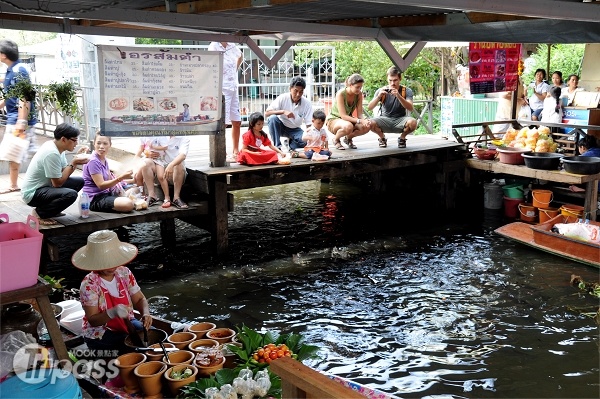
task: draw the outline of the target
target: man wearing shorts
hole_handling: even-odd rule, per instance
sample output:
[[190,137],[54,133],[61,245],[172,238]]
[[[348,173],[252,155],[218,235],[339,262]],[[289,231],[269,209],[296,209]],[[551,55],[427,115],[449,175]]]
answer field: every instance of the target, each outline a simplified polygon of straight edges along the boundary
[[398,148],[406,148],[406,136],[416,130],[417,126],[417,120],[407,115],[407,111],[411,112],[413,109],[413,93],[411,89],[400,85],[401,77],[401,72],[395,66],[388,68],[387,75],[388,86],[378,89],[375,93],[374,97],[368,105],[370,111],[378,104],[380,104],[380,115],[371,119],[371,130],[380,135],[385,132],[390,133],[401,133],[398,142]]
[[236,159],[239,149],[241,118],[239,107],[238,80],[238,70],[242,62],[243,58],[242,52],[235,44],[226,42],[211,42],[207,51],[216,51],[223,54],[223,72],[222,93],[225,99],[225,124],[232,126],[233,159]]

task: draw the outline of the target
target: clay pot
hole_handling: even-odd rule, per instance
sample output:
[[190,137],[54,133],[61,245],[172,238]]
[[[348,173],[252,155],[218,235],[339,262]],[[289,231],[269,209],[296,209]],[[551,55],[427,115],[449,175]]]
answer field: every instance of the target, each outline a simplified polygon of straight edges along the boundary
[[140,388],[138,383],[138,379],[134,373],[134,369],[139,365],[146,361],[147,358],[145,354],[132,352],[133,353],[126,353],[116,358],[115,365],[119,370],[119,374],[125,385],[124,389],[128,393],[133,393],[138,392]]
[[199,339],[203,338],[208,331],[216,328],[216,325],[214,323],[206,322],[202,322],[200,323],[196,323],[189,327],[188,331],[196,334],[196,338]]
[[169,359],[168,360],[163,356],[161,360],[169,366],[173,366],[181,364],[192,364],[195,357],[195,353],[187,350],[178,350],[180,351],[170,352],[168,355]]
[[232,338],[237,334],[233,329],[227,328],[217,328],[207,332],[206,335],[207,338],[212,339],[216,341],[220,344],[231,342]]
[[[171,367],[165,371],[164,376],[168,386],[173,396],[174,397],[180,394],[180,388],[189,384],[195,381],[198,373],[198,369],[194,366],[185,364],[179,364]],[[192,375],[183,379],[175,379],[171,378],[171,373],[174,371],[178,371],[185,370],[187,367],[193,371]]]
[[194,341],[193,341],[188,345],[188,349],[194,353],[198,353],[201,349],[201,348],[214,347],[218,347],[219,343],[215,340],[211,339],[199,339]]
[[[162,361],[164,354],[162,351],[158,352],[152,351],[145,352],[148,361]],[[165,343],[163,344],[165,348],[175,348],[174,344],[169,343]],[[160,344],[151,344],[153,345],[149,345],[149,348],[160,348]],[[171,352],[169,353],[173,353],[175,352]]]
[[8,305],[2,308],[2,311],[0,329],[1,334],[5,334],[12,331],[19,330],[37,337],[37,327],[42,317],[40,313],[36,310],[33,307],[30,303],[22,302]]
[[139,385],[146,399],[155,398],[162,398],[162,378],[164,373],[168,366],[162,362],[158,361],[152,361],[143,363],[134,368],[134,373],[138,379]]
[[194,366],[198,369],[198,377],[209,377],[210,375],[214,375],[217,371],[223,368],[226,360],[224,356],[221,360],[219,364],[211,366],[201,366],[194,362]]
[[178,332],[171,335],[167,337],[167,341],[173,344],[177,348],[181,350],[185,349],[190,343],[196,339],[196,334],[189,332]]

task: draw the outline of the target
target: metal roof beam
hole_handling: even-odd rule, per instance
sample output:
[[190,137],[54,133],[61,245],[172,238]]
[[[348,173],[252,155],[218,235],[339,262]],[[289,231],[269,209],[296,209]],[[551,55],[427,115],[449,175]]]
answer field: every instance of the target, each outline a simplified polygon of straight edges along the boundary
[[[469,12],[477,12],[549,19],[596,22],[600,21],[600,4],[597,2],[579,2],[560,0],[504,0],[500,1],[496,0],[370,0],[370,2],[385,4],[392,6],[411,6],[423,8],[430,8],[434,10],[451,10]],[[361,3],[365,0],[349,0],[348,1]]]
[[408,51],[404,57],[400,55],[396,49],[391,42],[382,31],[378,36],[376,40],[384,51],[396,66],[403,72],[407,69],[427,43],[428,42],[415,42],[412,46]]

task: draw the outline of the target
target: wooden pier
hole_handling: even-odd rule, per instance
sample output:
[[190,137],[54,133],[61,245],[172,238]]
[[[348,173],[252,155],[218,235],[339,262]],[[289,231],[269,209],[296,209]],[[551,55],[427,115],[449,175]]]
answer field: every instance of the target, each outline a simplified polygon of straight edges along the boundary
[[[407,149],[397,149],[397,134],[387,134],[389,147],[379,149],[376,135],[368,134],[353,140],[359,149],[333,150],[333,156],[329,161],[319,162],[298,158],[292,159],[290,165],[245,166],[234,163],[221,167],[211,167],[209,142],[214,136],[193,136],[186,163],[188,174],[181,197],[190,205],[190,209],[164,208],[157,206],[144,210],[127,213],[110,213],[92,212],[88,219],[79,218],[77,203],[65,210],[65,216],[54,218],[59,224],[39,227],[48,245],[51,259],[56,258],[58,248],[52,244],[52,237],[80,233],[88,233],[102,229],[110,229],[131,224],[160,221],[163,239],[176,237],[173,233],[176,218],[192,224],[210,232],[214,250],[217,255],[226,255],[228,247],[228,213],[233,210],[233,196],[231,192],[236,190],[324,179],[334,179],[348,176],[370,174],[374,182],[380,181],[380,176],[387,172],[408,167],[435,166],[435,176],[423,176],[424,184],[438,183],[441,188],[440,199],[446,208],[453,208],[453,191],[450,175],[464,172],[465,145],[436,136],[409,136]],[[8,213],[11,222],[25,222],[32,208],[24,204],[19,193],[0,195],[1,213]],[[126,162],[132,158],[139,142],[137,138],[114,138],[111,153],[117,162]],[[0,188],[8,185],[8,175],[0,175]]]

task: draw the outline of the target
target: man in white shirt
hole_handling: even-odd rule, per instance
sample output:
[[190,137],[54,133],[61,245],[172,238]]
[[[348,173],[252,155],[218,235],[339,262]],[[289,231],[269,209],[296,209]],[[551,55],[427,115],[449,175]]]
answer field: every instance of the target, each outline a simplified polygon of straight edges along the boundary
[[301,128],[303,121],[308,128],[312,123],[312,117],[313,113],[312,104],[308,99],[303,97],[303,93],[306,86],[306,81],[301,77],[294,77],[290,83],[290,92],[279,95],[266,109],[265,116],[267,119],[268,127],[274,146],[279,147],[281,146],[280,136],[289,137],[289,145],[292,150],[305,147],[307,143],[302,141],[302,136],[305,131]]
[[241,116],[239,107],[238,80],[238,70],[243,59],[242,51],[234,44],[226,42],[211,42],[207,51],[216,51],[223,54],[223,72],[222,93],[225,99],[225,124],[232,126],[233,159],[237,158],[239,150],[241,120]]

